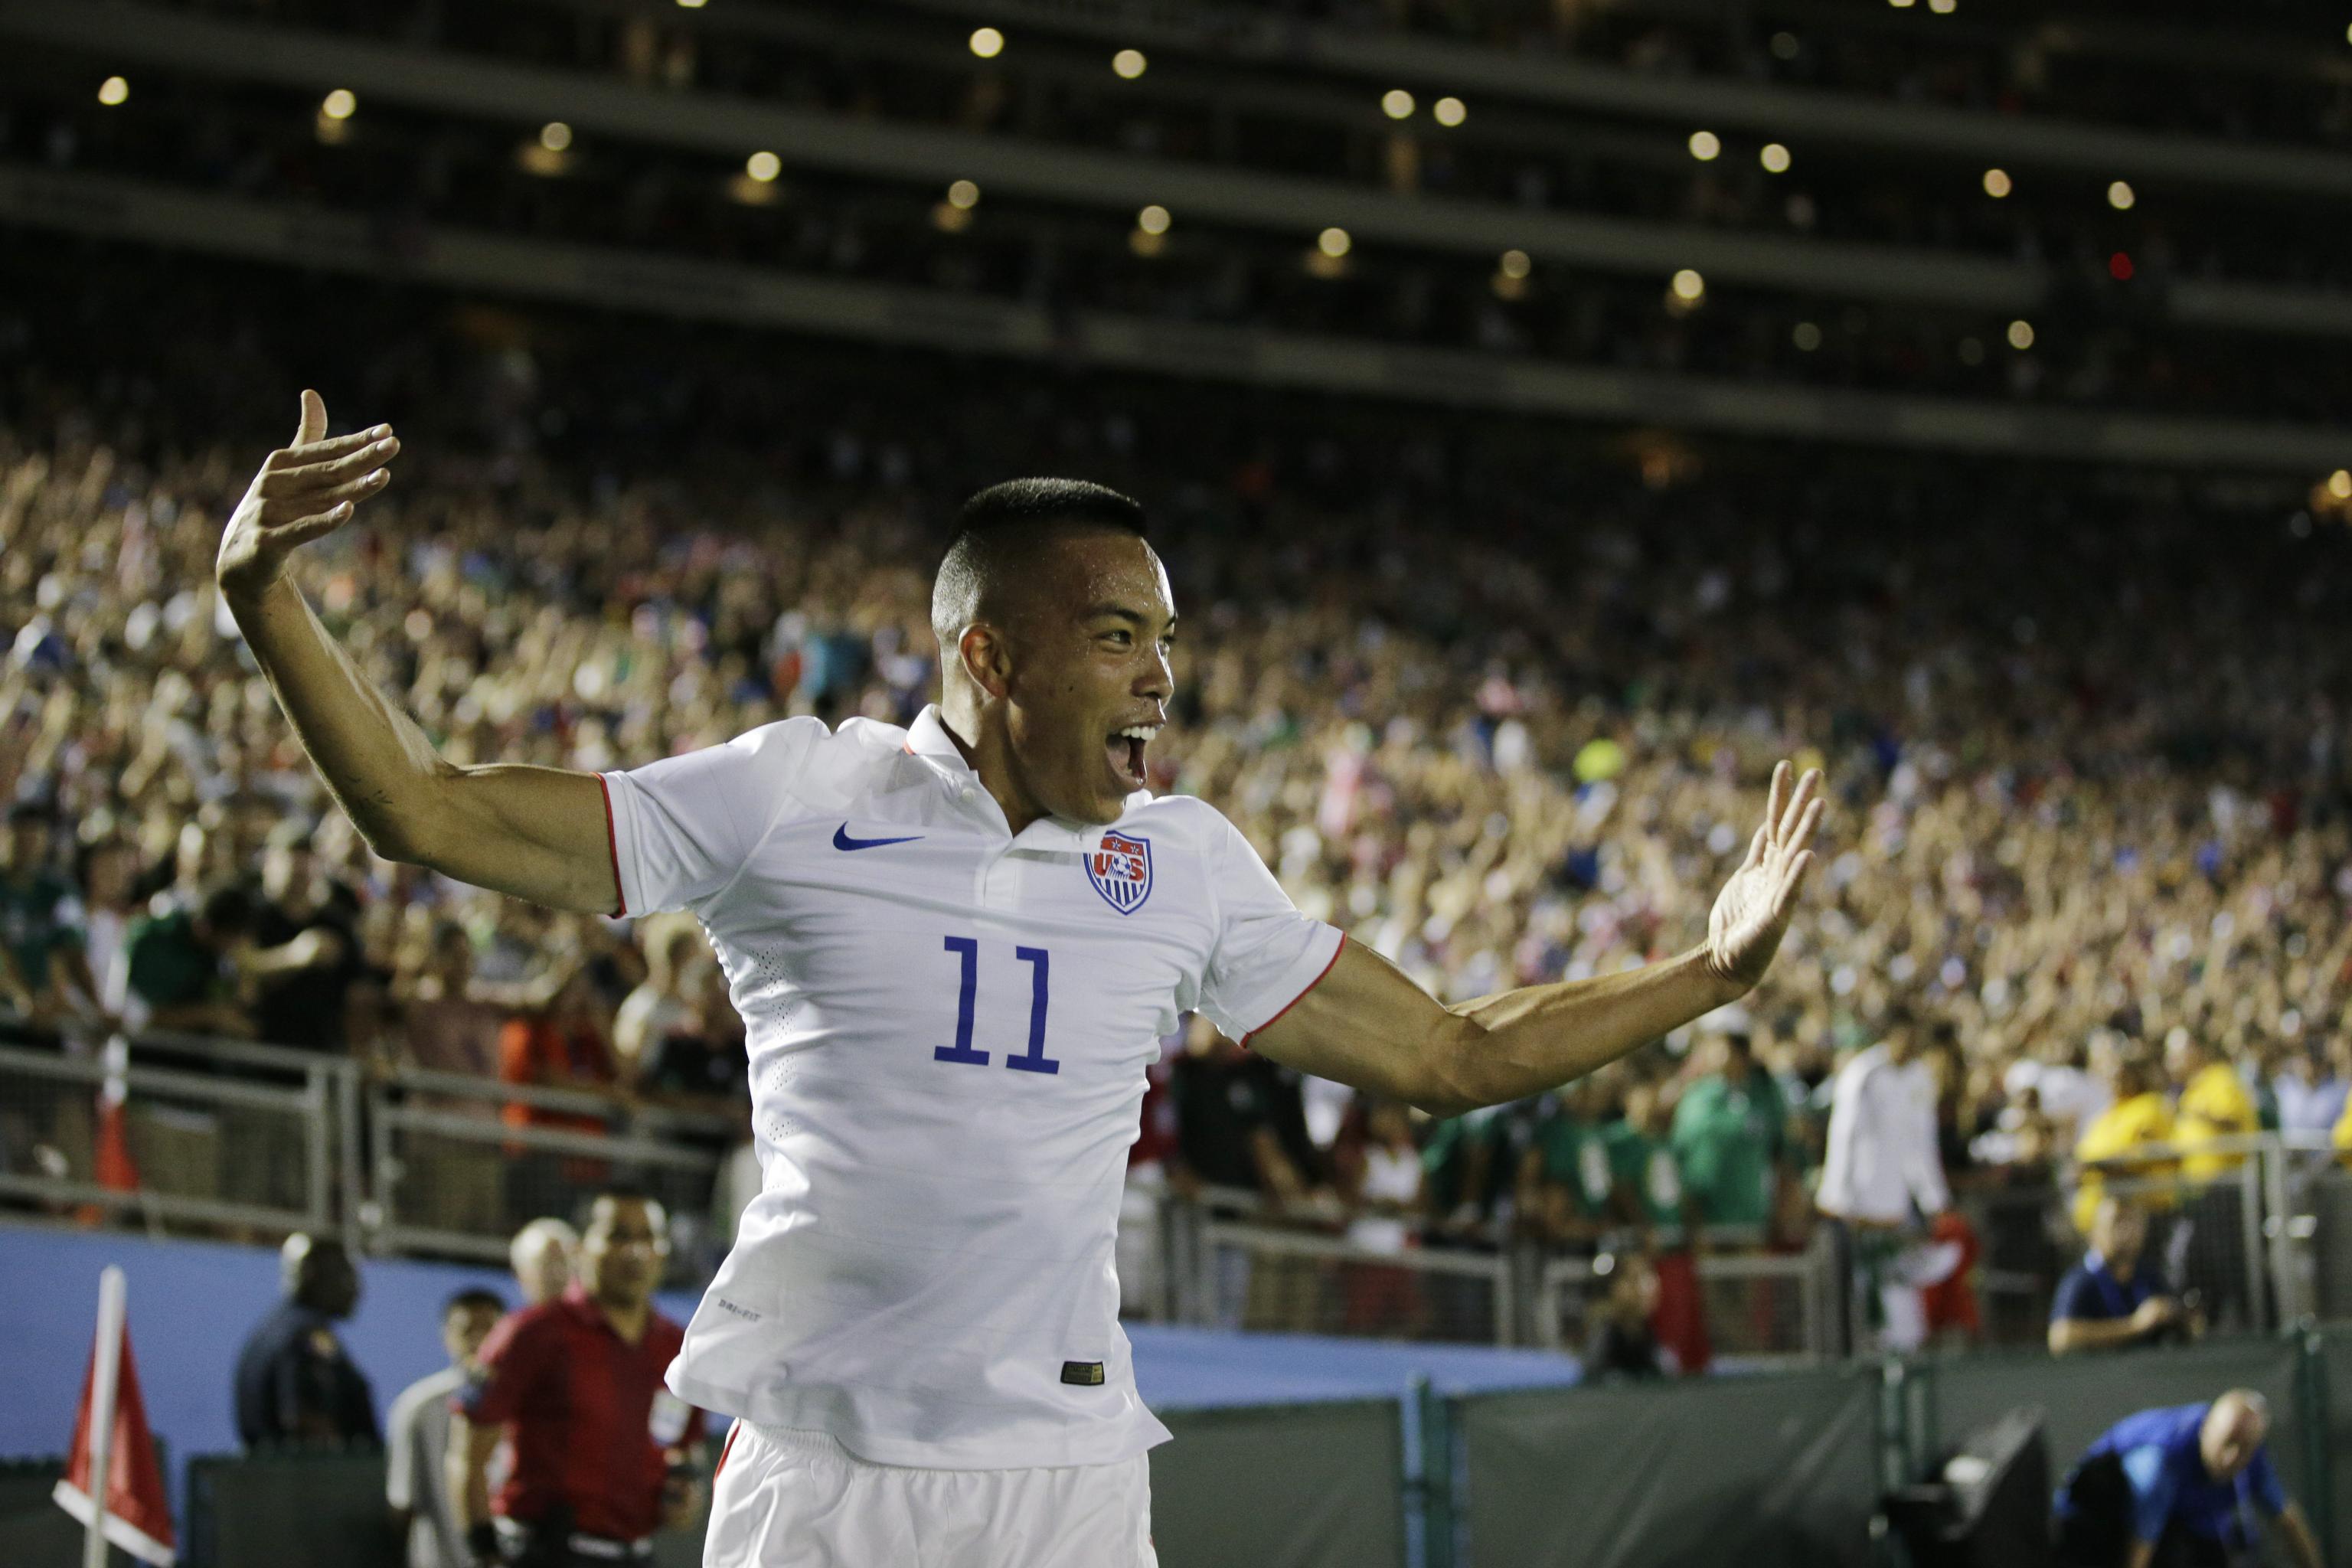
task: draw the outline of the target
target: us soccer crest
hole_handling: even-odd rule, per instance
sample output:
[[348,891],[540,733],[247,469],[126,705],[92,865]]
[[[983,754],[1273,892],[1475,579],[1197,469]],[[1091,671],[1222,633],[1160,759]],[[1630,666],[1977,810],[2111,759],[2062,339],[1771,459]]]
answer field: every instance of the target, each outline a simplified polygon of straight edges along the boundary
[[1097,891],[1121,915],[1131,913],[1146,900],[1153,886],[1150,843],[1144,838],[1107,830],[1098,846],[1086,854],[1086,870]]

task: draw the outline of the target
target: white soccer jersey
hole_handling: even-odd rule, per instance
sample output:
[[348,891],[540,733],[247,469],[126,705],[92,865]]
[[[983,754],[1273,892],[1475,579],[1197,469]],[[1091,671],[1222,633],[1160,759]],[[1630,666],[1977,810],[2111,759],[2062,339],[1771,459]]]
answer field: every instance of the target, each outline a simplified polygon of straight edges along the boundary
[[1127,1155],[1159,1039],[1195,1007],[1237,1040],[1264,1026],[1317,982],[1337,958],[1342,933],[1297,911],[1241,833],[1202,800],[1136,792],[1111,826],[1040,819],[1016,836],[929,706],[908,731],[858,717],[832,732],[812,717],[768,723],[722,745],[603,776],[625,913],[692,909],[710,935],[745,1023],[762,1184],[667,1375],[671,1389],[697,1405],[771,1426],[819,1429],[876,1463],[965,1469],[1112,1463],[1170,1436],[1137,1396],[1118,1308],[1113,1249]]

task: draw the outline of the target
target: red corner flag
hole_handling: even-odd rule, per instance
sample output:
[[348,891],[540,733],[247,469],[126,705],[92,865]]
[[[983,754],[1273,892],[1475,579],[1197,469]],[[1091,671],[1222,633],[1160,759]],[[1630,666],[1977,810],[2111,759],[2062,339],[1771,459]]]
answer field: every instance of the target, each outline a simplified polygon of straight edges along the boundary
[[[87,1527],[92,1517],[92,1469],[101,1463],[105,1472],[100,1528],[106,1541],[157,1568],[172,1568],[177,1555],[167,1496],[144,1410],[121,1305],[119,1270],[109,1268],[110,1280],[102,1287],[100,1333],[86,1377],[66,1473],[53,1489],[54,1500]],[[120,1377],[106,1375],[119,1369],[101,1365],[109,1317],[114,1319]],[[110,1392],[113,1415],[102,1437],[93,1407]]]

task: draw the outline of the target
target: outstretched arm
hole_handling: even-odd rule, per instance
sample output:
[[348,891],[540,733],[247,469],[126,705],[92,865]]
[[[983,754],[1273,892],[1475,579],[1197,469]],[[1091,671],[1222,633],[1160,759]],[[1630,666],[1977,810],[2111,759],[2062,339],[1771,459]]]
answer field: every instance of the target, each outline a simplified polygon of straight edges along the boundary
[[1822,813],[1820,773],[1810,770],[1790,791],[1790,766],[1783,762],[1775,771],[1768,813],[1741,867],[1717,898],[1706,944],[1668,961],[1591,979],[1527,987],[1444,1007],[1380,954],[1348,942],[1323,980],[1248,1042],[1253,1048],[1298,1070],[1400,1098],[1440,1117],[1519,1099],[1583,1076],[1754,988],[1777,950],[1812,856],[1808,847]]
[[341,526],[358,504],[383,491],[398,443],[387,426],[325,440],[326,411],[316,393],[305,391],[296,442],[269,455],[228,523],[215,563],[220,592],[310,759],[346,814],[376,854],[426,866],[456,879],[562,910],[608,913],[620,904],[600,783],[592,773],[523,765],[457,766],[444,759],[415,721],[377,691],[318,618],[283,569],[293,550]]

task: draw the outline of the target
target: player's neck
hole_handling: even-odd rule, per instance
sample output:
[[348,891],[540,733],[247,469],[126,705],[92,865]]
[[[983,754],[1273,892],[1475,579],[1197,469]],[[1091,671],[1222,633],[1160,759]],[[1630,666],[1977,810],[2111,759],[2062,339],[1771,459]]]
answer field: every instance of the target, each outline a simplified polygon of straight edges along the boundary
[[972,714],[952,714],[943,703],[940,711],[941,727],[985,788],[996,801],[1006,820],[1010,833],[1014,837],[1048,814],[1025,796],[1016,784],[1004,751],[1009,743],[1001,731],[992,731]]

